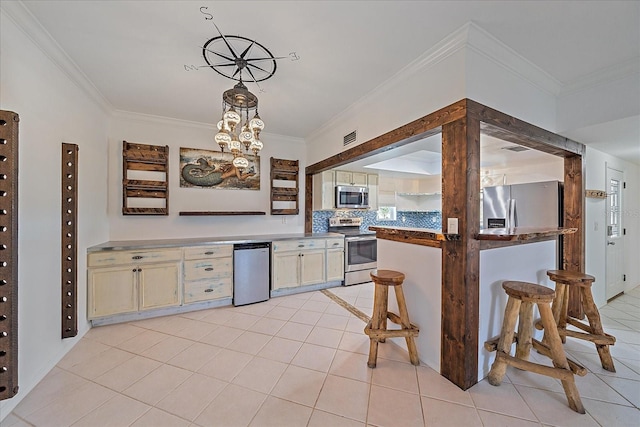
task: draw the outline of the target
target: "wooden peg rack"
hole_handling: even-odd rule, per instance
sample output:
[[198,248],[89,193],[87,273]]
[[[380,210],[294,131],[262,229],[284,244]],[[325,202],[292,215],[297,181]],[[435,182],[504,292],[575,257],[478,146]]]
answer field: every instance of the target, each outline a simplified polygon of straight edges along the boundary
[[[168,161],[169,147],[134,143],[123,141],[123,211],[123,215],[168,215],[169,209],[169,182]],[[130,206],[130,199],[164,199],[164,207],[140,207]],[[141,171],[140,175],[157,172],[164,173],[164,180],[138,179],[130,179],[130,171]]]
[[[271,195],[270,199],[271,211],[271,215],[297,215],[299,212],[299,186],[298,182],[299,164],[299,160],[290,160],[278,159],[271,157],[271,168],[270,172],[271,188]],[[296,186],[278,186],[278,181],[294,181]],[[276,204],[281,205],[289,205],[295,207],[283,208],[275,208]]]

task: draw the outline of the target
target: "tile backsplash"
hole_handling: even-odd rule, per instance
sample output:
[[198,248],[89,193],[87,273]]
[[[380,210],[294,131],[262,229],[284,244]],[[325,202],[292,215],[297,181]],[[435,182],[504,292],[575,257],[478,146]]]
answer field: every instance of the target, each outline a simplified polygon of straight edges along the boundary
[[429,211],[425,212],[409,211],[398,211],[396,221],[381,221],[377,220],[377,211],[349,210],[338,210],[334,211],[328,210],[322,210],[313,212],[312,218],[313,222],[312,231],[316,233],[324,232],[328,232],[328,219],[333,216],[342,217],[363,217],[363,222],[360,229],[368,231],[368,227],[372,225],[398,227],[425,228],[429,229],[441,230],[442,226],[442,216],[441,211]]

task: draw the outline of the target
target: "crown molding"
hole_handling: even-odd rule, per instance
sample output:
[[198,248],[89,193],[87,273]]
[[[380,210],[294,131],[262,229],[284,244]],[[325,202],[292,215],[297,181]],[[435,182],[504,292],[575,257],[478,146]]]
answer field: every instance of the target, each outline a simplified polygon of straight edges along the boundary
[[605,84],[631,76],[640,74],[640,55],[625,61],[607,68],[602,69],[581,78],[563,87],[559,95],[560,97],[567,96],[585,90],[601,85]]
[[466,46],[473,51],[532,84],[542,90],[555,96],[559,94],[562,89],[563,84],[535,64],[525,58],[507,45],[473,22],[469,22],[464,26],[468,27]]
[[[146,123],[190,128],[195,129],[203,129],[211,132],[212,136],[217,130],[216,124],[193,121],[168,117],[128,111],[122,110],[112,110],[110,114],[111,119],[142,122]],[[269,139],[281,142],[294,143],[299,144],[304,143],[304,139],[290,136],[271,133],[262,131],[260,136],[267,144]]]
[[113,111],[113,107],[109,102],[80,68],[69,56],[35,17],[21,0],[14,1],[0,1],[0,9],[34,44],[38,48],[75,84],[82,90],[101,108],[108,114]]
[[409,78],[415,74],[423,70],[435,65],[461,50],[465,48],[468,36],[469,22],[455,31],[428,50],[416,59],[401,69],[395,74],[369,92],[360,99],[332,117],[326,123],[306,137],[305,140],[311,140],[320,135],[335,125],[336,122],[352,111],[357,111],[362,109],[379,93],[393,86],[398,82]]

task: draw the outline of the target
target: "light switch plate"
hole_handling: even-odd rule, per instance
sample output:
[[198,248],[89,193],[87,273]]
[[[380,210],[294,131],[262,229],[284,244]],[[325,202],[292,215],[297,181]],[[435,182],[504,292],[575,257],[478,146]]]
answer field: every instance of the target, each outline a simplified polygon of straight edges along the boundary
[[448,218],[447,223],[447,233],[450,234],[458,234],[458,218]]

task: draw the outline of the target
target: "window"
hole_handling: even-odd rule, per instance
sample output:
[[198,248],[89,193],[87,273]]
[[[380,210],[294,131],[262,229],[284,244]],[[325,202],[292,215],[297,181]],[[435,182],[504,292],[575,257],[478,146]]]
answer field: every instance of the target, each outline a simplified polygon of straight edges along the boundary
[[377,212],[377,220],[384,221],[395,221],[396,219],[396,207],[394,206],[380,206]]

